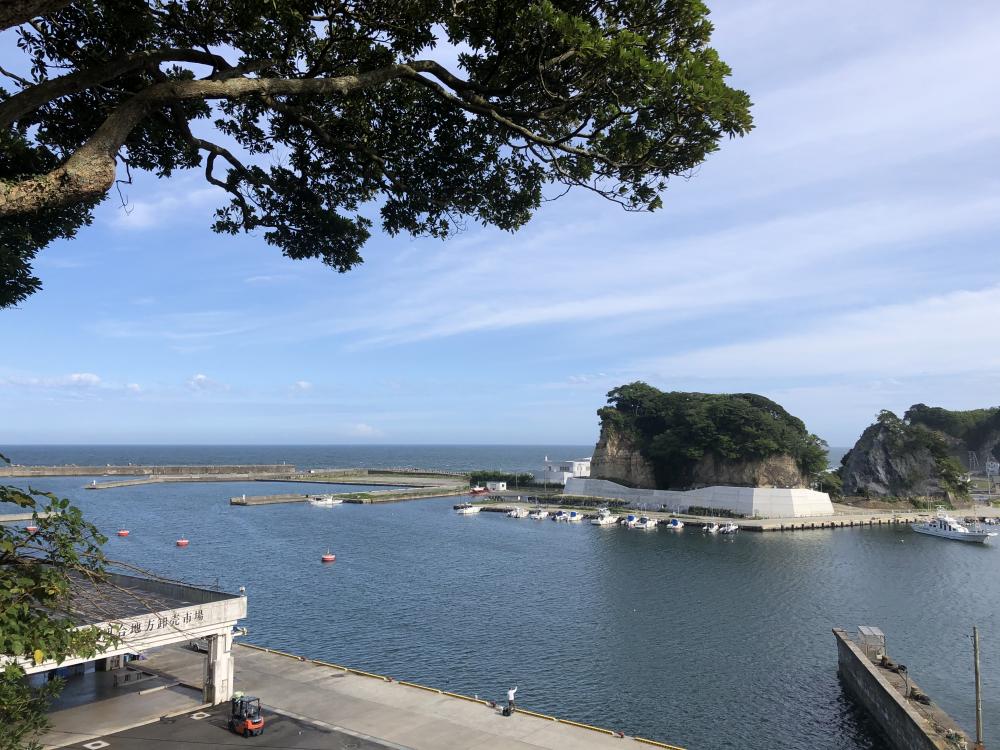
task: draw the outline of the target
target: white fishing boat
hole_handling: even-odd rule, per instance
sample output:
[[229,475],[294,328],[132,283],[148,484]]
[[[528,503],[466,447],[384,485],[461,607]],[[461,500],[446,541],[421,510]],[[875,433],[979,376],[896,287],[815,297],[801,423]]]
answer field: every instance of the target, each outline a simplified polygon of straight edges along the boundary
[[684,522],[675,518],[671,518],[659,524],[673,530],[681,530],[684,526]]
[[569,517],[568,513],[562,510],[559,510],[552,516],[552,520],[558,522],[564,521],[568,521]]
[[313,505],[324,507],[338,505],[344,503],[343,498],[336,498],[331,495],[323,496],[311,498],[309,502]]
[[988,532],[977,527],[971,528],[964,525],[946,513],[944,508],[939,506],[935,517],[925,522],[912,524],[913,530],[919,533],[955,540],[984,544],[988,542],[991,537],[997,536],[997,532]]
[[612,515],[609,509],[605,507],[598,510],[595,518],[591,519],[591,524],[596,525],[612,525],[618,522],[620,516]]
[[714,522],[704,524],[702,531],[709,533],[719,533],[720,529],[719,525]]
[[644,516],[640,516],[634,526],[634,528],[645,530],[651,530],[657,528],[657,520]]
[[529,516],[529,511],[522,507],[515,507],[506,514],[508,517],[517,519],[526,518]]
[[470,515],[479,513],[481,510],[481,506],[476,506],[469,503],[463,503],[453,507],[456,513],[462,515]]
[[732,522],[727,522],[719,527],[719,533],[724,534],[736,534],[739,530],[739,526]]
[[565,520],[572,522],[579,522],[584,520],[584,514],[574,510],[570,511]]
[[628,514],[625,518],[621,520],[621,523],[628,528],[635,528],[639,520],[637,516],[633,514]]
[[543,520],[549,516],[549,512],[543,509],[539,509],[528,514],[528,518],[534,520]]

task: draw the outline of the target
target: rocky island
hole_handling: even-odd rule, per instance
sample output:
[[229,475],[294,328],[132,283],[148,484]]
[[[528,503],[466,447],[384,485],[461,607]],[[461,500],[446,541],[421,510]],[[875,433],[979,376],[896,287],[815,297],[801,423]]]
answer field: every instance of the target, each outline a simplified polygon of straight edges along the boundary
[[592,458],[591,476],[635,488],[683,490],[722,485],[728,486],[802,488],[826,468],[826,445],[818,437],[808,432],[803,422],[766,397],[755,394],[721,394],[665,392],[640,381],[618,387],[608,393],[608,405],[598,411],[602,430]]
[[875,422],[865,430],[851,451],[846,454],[838,471],[845,495],[869,499],[918,500],[922,498],[962,505],[970,500],[970,476],[996,462],[1000,451],[1000,409],[992,408],[956,411],[915,403],[900,418],[891,411],[882,411]]

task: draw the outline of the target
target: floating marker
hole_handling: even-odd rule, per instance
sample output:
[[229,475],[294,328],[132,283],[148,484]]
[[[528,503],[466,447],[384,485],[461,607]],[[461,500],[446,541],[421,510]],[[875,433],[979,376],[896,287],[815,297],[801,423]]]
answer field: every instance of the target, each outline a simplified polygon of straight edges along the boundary
[[330,563],[335,562],[336,558],[336,554],[332,554],[329,550],[321,557],[321,561],[325,563]]
[[176,546],[181,547],[187,547],[189,543],[189,540],[185,538],[181,538],[176,541]]
[[119,529],[117,532],[117,536],[121,537],[125,537],[129,536],[129,530],[125,529]]
[[38,527],[33,525],[30,525],[26,527],[26,531],[31,534],[33,534],[37,532],[38,531]]

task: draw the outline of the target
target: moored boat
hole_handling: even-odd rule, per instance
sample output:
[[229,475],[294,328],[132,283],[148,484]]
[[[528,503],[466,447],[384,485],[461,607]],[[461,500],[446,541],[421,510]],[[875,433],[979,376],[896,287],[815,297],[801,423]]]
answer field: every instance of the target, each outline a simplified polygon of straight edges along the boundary
[[997,532],[988,532],[977,527],[969,528],[946,513],[944,508],[939,506],[935,517],[924,522],[911,524],[914,531],[924,534],[953,540],[984,544],[988,543],[991,537],[997,536]]
[[506,514],[508,517],[520,519],[521,518],[525,518],[529,516],[529,513],[527,509],[520,507],[515,507]]
[[706,523],[702,528],[703,531],[709,533],[718,533],[720,529],[719,524],[712,522],[710,523]]
[[629,514],[620,522],[628,528],[634,528],[638,522],[638,517],[633,514]]
[[538,509],[528,514],[528,518],[534,520],[543,520],[549,516],[549,511],[542,509]]
[[336,498],[331,495],[326,496],[322,496],[311,498],[309,502],[315,506],[331,506],[338,505],[343,503],[343,498]]
[[646,530],[651,530],[657,528],[657,520],[645,516],[641,516],[634,525],[635,528]]
[[462,515],[470,515],[479,513],[481,510],[481,506],[476,506],[469,503],[463,503],[453,507],[456,513]]
[[670,529],[675,530],[681,530],[684,526],[684,522],[679,519],[675,518],[671,518],[659,524],[662,526],[665,526]]
[[615,515],[612,515],[609,509],[605,507],[599,509],[595,518],[591,519],[591,524],[596,525],[612,525],[618,522],[619,517]]
[[727,522],[719,527],[719,533],[726,534],[736,534],[739,530],[739,526],[732,522]]
[[573,510],[570,511],[565,520],[572,522],[579,522],[584,519],[584,515],[577,511]]

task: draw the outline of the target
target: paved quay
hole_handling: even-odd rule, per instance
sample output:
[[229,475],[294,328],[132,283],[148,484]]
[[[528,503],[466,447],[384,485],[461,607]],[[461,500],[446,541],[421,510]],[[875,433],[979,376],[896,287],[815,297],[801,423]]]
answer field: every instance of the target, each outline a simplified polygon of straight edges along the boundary
[[[345,733],[392,748],[411,750],[593,750],[655,747],[679,750],[676,746],[641,738],[621,737],[612,732],[519,709],[512,717],[504,717],[487,702],[435,689],[261,648],[242,644],[234,647],[236,689],[260,697],[265,708],[334,731]],[[149,653],[143,668],[196,687],[202,680],[202,658],[185,648],[170,647]],[[266,732],[261,738],[268,745]]]

